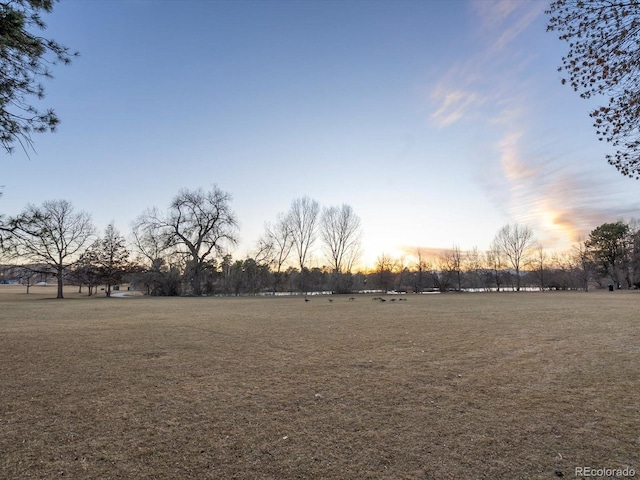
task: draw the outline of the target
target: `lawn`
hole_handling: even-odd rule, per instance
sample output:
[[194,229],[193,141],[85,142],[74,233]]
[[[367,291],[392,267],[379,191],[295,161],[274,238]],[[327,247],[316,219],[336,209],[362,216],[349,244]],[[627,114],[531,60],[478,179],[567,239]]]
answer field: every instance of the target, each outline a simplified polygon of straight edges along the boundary
[[[323,297],[253,298],[88,298],[69,289],[66,300],[55,300],[49,287],[33,287],[28,296],[23,288],[0,286],[0,478],[251,479],[532,479],[575,478],[575,468],[631,469],[640,477],[640,294],[625,292],[494,293],[388,296],[383,303],[364,295]],[[607,478],[628,478],[614,473]]]

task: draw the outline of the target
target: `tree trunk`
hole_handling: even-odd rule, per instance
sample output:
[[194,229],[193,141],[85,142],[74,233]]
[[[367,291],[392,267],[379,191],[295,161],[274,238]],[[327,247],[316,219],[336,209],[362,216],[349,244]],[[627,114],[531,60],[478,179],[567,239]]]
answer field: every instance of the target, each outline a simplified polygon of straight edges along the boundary
[[194,262],[193,275],[193,279],[192,283],[193,293],[196,296],[202,296],[201,277],[201,265],[199,261],[195,260]]
[[57,296],[56,298],[60,299],[64,299],[63,292],[63,268],[58,266],[57,271]]

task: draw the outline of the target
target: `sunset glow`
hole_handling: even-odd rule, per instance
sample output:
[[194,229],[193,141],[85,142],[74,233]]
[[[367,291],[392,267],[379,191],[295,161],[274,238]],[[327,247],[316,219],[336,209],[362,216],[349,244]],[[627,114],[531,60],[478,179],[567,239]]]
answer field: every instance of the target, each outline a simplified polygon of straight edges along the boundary
[[[208,188],[214,183],[232,195],[232,206],[239,220],[241,241],[232,255],[240,259],[253,255],[265,224],[287,210],[293,200],[307,195],[324,207],[349,204],[362,221],[362,266],[371,267],[382,254],[411,263],[419,247],[432,256],[451,248],[487,250],[498,229],[509,223],[529,224],[545,250],[564,250],[601,223],[638,216],[638,183],[623,177],[603,159],[608,147],[597,141],[588,113],[601,99],[584,101],[561,83],[557,70],[566,46],[546,30],[545,2],[488,0],[292,2],[287,0],[141,2],[95,0],[88,2],[61,1],[46,19],[48,35],[82,54],[68,67],[55,67],[42,104],[54,108],[62,121],[56,134],[37,135],[30,161],[19,149],[3,164],[0,214],[14,215],[28,204],[63,198],[91,214],[99,230],[112,221],[126,235],[132,221],[148,207],[166,208],[181,188]],[[314,265],[324,266],[327,262],[318,242],[312,256]]]

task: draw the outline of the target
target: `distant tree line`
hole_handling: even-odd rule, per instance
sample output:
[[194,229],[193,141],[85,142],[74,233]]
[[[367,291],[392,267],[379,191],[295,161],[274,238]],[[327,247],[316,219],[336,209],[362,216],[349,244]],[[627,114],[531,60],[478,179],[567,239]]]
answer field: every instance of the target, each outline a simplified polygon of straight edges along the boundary
[[63,298],[64,283],[75,285],[93,295],[100,287],[110,297],[113,285],[128,283],[150,295],[164,296],[187,295],[248,295],[285,293],[383,291],[413,292],[482,290],[489,291],[539,289],[640,288],[640,228],[635,221],[606,223],[594,229],[586,239],[565,253],[550,253],[534,239],[531,227],[516,224],[503,226],[496,234],[488,250],[461,250],[457,245],[430,258],[419,248],[406,258],[393,258],[383,253],[377,258],[373,268],[367,271],[355,270],[361,255],[362,229],[360,219],[348,204],[321,208],[317,201],[306,197],[293,200],[288,211],[277,214],[274,221],[267,222],[252,254],[243,259],[233,259],[232,252],[238,241],[238,221],[231,207],[231,195],[214,185],[210,190],[180,190],[165,211],[154,207],[143,212],[132,224],[130,238],[126,239],[112,223],[99,235],[87,213],[76,211],[70,202],[63,200],[45,202],[40,206],[28,205],[18,216],[0,219],[0,248],[5,264],[0,274],[0,282],[18,281],[27,287],[56,278],[58,298]]
[[[258,241],[253,259],[233,260],[231,252],[238,242],[238,222],[231,206],[231,195],[214,185],[210,190],[181,190],[173,199],[166,212],[154,207],[143,212],[131,226],[131,238],[127,241],[111,223],[102,235],[98,234],[87,213],[75,211],[71,203],[65,200],[43,202],[41,206],[28,205],[18,216],[0,219],[0,250],[8,265],[4,269],[2,279],[20,281],[30,287],[37,278],[55,277],[58,287],[57,298],[64,298],[63,287],[65,283],[86,287],[90,296],[102,285],[107,296],[111,295],[112,286],[127,281],[151,295],[174,295],[255,294],[263,292],[332,290],[337,291],[350,291],[352,287],[352,270],[360,255],[361,229],[360,220],[350,206],[344,205],[321,208],[318,202],[307,197],[294,200],[289,211],[278,215],[275,223],[266,223],[264,233]],[[310,267],[313,254],[320,254],[323,262],[329,267]]]

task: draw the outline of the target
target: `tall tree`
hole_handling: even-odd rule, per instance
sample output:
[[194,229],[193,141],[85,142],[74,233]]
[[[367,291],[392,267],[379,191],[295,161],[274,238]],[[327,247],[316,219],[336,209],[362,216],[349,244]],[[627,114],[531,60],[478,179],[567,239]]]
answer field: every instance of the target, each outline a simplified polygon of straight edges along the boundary
[[179,294],[179,272],[176,265],[177,259],[175,253],[175,248],[167,246],[161,229],[156,225],[148,223],[146,215],[141,215],[132,225],[131,242],[136,255],[135,260],[141,270],[135,278],[147,287],[147,293],[153,295],[169,295],[174,296]]
[[55,130],[60,120],[52,109],[43,111],[33,105],[31,101],[42,99],[45,93],[41,80],[45,78],[52,78],[50,66],[58,63],[69,64],[72,57],[78,55],[51,39],[44,38],[38,33],[47,27],[40,14],[52,12],[54,0],[13,0],[0,2],[0,143],[7,153],[12,153],[14,143],[17,142],[25,149],[32,146],[31,134]]
[[293,243],[298,259],[298,264],[300,268],[300,289],[304,290],[304,270],[306,266],[311,247],[315,242],[320,208],[318,202],[307,197],[293,200],[289,213],[289,220],[293,237]]
[[256,256],[257,262],[266,264],[275,270],[274,274],[273,291],[276,291],[282,279],[282,268],[287,261],[293,248],[293,234],[290,216],[280,213],[277,218],[274,224],[268,223],[265,224],[265,232],[258,242],[258,252]]
[[[0,256],[4,250],[4,241],[7,236],[11,234],[13,229],[10,224],[7,218],[2,214],[0,214]],[[0,190],[0,197],[2,196],[2,192]]]
[[482,261],[481,254],[477,247],[474,246],[472,249],[467,251],[464,260],[464,271],[468,280],[471,284],[472,287],[477,288],[481,286]]
[[393,284],[394,278],[394,270],[396,266],[395,262],[392,257],[385,253],[383,253],[375,259],[375,272],[377,279],[380,288],[386,292],[390,290]]
[[533,271],[537,278],[540,290],[543,291],[547,285],[546,285],[549,266],[549,258],[547,253],[541,244],[536,245],[529,261],[529,268]]
[[101,276],[96,265],[91,260],[90,255],[85,254],[74,266],[73,270],[67,275],[71,282],[78,285],[80,294],[82,291],[82,287],[86,285],[88,292],[88,296],[92,296],[94,292],[94,289],[97,294],[97,289],[101,282]]
[[17,257],[37,264],[42,263],[53,269],[57,278],[57,298],[63,298],[64,275],[66,270],[78,262],[94,237],[94,228],[89,215],[84,212],[75,212],[71,203],[64,200],[57,201],[46,201],[40,207],[29,205],[19,216],[12,219],[11,223],[13,231],[10,238],[12,253]]
[[633,219],[628,223],[629,229],[626,244],[627,254],[625,258],[625,273],[629,287],[634,286],[636,288],[640,288],[640,223],[637,219]]
[[26,287],[26,294],[30,294],[30,287],[34,285],[38,274],[38,272],[28,266],[17,268],[16,272],[19,281],[22,285]]
[[415,270],[414,279],[414,292],[417,293],[421,292],[424,284],[425,277],[429,269],[429,264],[421,248],[417,248],[415,254],[416,262],[414,265]]
[[230,205],[231,195],[214,186],[209,192],[199,189],[191,191],[183,188],[173,200],[167,214],[162,214],[156,209],[148,210],[141,220],[141,226],[162,235],[164,246],[178,248],[188,260],[188,275],[193,295],[203,294],[203,277],[215,256],[221,257],[225,252],[225,248],[237,244],[238,223]]
[[463,270],[462,266],[463,260],[462,253],[458,245],[454,245],[451,250],[444,251],[439,258],[439,270],[449,278],[449,283],[453,282],[457,291],[462,291],[463,275]]
[[572,269],[574,272],[580,285],[581,285],[585,292],[587,292],[589,287],[589,282],[591,278],[591,274],[594,268],[593,262],[587,243],[582,239],[573,246],[569,258],[572,265]]
[[496,286],[496,289],[499,293],[502,283],[503,285],[503,278],[505,266],[505,263],[502,251],[496,239],[494,238],[489,249],[485,254],[485,262],[486,266],[491,273],[491,277]]
[[350,272],[354,264],[362,253],[360,248],[362,235],[360,218],[356,215],[351,206],[344,204],[338,208],[334,206],[324,209],[321,222],[320,231],[322,239],[327,251],[327,257],[331,263],[331,267],[336,273],[340,274],[346,272]]
[[610,277],[616,288],[620,285],[620,279],[619,275],[623,260],[626,254],[625,249],[625,243],[629,230],[629,226],[622,221],[612,223],[606,223],[599,226],[590,233],[586,244],[594,259],[601,275]]
[[640,178],[640,110],[637,105],[640,94],[640,0],[554,0],[547,11],[549,17],[548,30],[559,33],[559,38],[569,43],[569,53],[562,58],[562,66],[558,69],[568,76],[561,81],[568,84],[583,98],[588,99],[597,96],[609,97],[607,102],[591,113],[599,140],[610,142],[616,149],[615,155],[606,155],[607,161],[626,176]]
[[516,290],[520,292],[521,284],[521,278],[520,273],[526,259],[528,252],[534,244],[533,232],[530,227],[517,224],[508,224],[499,230],[494,239],[494,244],[508,262],[511,268],[515,271],[516,279]]
[[103,236],[95,242],[88,252],[89,262],[96,267],[100,278],[106,286],[105,293],[107,297],[111,297],[111,287],[115,284],[120,283],[124,274],[129,270],[129,252],[124,238],[111,222],[106,228]]

